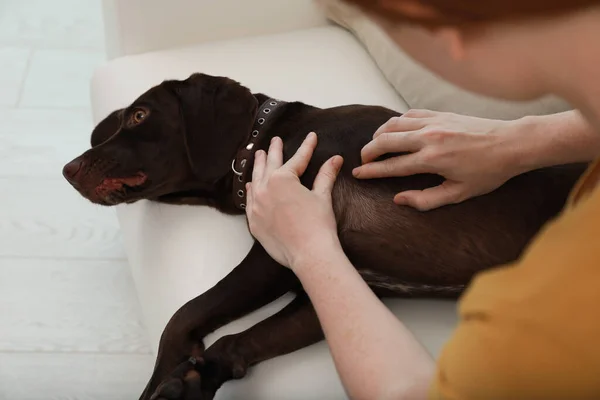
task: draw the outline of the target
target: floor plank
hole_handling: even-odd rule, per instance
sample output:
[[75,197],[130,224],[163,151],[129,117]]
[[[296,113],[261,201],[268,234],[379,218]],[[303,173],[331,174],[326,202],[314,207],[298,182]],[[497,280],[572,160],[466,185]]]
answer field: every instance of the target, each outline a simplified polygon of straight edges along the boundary
[[52,135],[74,134],[77,129],[89,129],[92,125],[92,114],[91,109],[55,109],[33,108],[0,108],[0,119],[2,123],[2,128],[0,134],[9,133],[18,134],[16,133],[29,134]]
[[0,257],[31,257],[113,259],[125,259],[121,234],[114,209],[95,205],[83,198],[63,179],[51,179],[24,177],[19,179],[9,178],[0,178],[0,253]]
[[77,352],[128,353],[151,354],[136,293],[127,262],[107,261],[22,259],[10,259],[2,258],[0,262],[0,345],[0,351],[25,352]]
[[104,49],[104,40],[102,22],[102,9],[100,0],[1,0],[0,5],[0,45],[18,46],[42,48],[91,49],[100,50]]
[[85,108],[90,108],[89,86],[94,69],[105,61],[105,53],[100,51],[62,50],[44,50],[37,50],[33,53],[27,77],[24,85],[20,103],[20,107],[43,107],[52,108],[61,107],[70,108],[74,107]]
[[151,356],[143,355],[37,354],[0,354],[0,400],[137,400],[148,380],[154,360]]
[[6,47],[0,45],[0,71],[3,71],[0,75],[0,106],[15,106],[18,101],[21,89],[26,73],[31,52],[28,48]]
[[93,127],[90,111],[84,110],[4,109],[0,109],[0,122],[2,129],[0,136],[0,177],[42,177],[62,179],[61,173],[63,165],[89,148],[89,140]]

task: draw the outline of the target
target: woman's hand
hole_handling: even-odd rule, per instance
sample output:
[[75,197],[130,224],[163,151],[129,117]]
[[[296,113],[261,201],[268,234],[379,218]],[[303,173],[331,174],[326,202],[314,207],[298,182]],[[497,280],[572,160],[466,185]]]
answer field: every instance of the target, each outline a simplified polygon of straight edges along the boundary
[[317,143],[316,133],[310,133],[294,156],[283,165],[283,144],[280,138],[273,138],[267,155],[264,151],[258,151],[255,156],[255,161],[251,184],[247,184],[247,205],[246,210],[250,231],[276,261],[285,266],[293,268],[294,262],[308,252],[314,252],[319,248],[338,245],[337,228],[332,206],[331,192],[343,161],[340,156],[335,156],[324,163],[314,181],[312,191],[301,185],[299,177],[305,172]]
[[[363,165],[354,170],[354,176],[359,179],[405,176],[423,173],[434,173],[447,178],[441,185],[423,190],[406,191],[397,194],[394,199],[397,204],[411,206],[420,210],[428,210],[491,192],[522,171],[515,159],[514,146],[518,146],[519,136],[512,133],[519,133],[520,125],[507,121],[493,120],[422,110],[412,110],[400,117],[392,118],[377,130],[372,141],[362,149],[362,157]],[[382,161],[373,161],[383,154],[409,152],[410,154],[393,157]]]

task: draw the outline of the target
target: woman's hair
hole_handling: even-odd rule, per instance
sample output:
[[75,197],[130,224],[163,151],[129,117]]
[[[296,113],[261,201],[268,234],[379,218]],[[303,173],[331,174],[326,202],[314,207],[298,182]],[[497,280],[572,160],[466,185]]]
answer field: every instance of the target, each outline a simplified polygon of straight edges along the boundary
[[[343,0],[359,6],[365,10],[391,22],[411,22],[424,25],[433,26],[465,25],[504,20],[549,16],[573,11],[595,5],[600,5],[600,0]],[[412,12],[416,6],[421,6],[433,12],[421,15]]]

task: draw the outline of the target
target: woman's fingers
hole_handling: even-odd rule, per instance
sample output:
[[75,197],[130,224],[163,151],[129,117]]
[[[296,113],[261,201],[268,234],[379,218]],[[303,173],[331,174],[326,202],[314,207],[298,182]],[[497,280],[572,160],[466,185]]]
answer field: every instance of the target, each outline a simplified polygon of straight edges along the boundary
[[284,164],[283,168],[287,169],[292,172],[298,176],[301,176],[305,171],[312,157],[314,149],[316,148],[317,142],[317,136],[314,132],[310,132],[305,139],[302,144],[293,156]]
[[426,110],[410,110],[401,116],[393,117],[377,129],[373,136],[373,139],[386,132],[396,132],[415,131],[424,128],[428,122],[424,119],[434,115],[433,112]]
[[313,183],[313,192],[323,195],[330,196],[335,182],[340,170],[343,163],[343,158],[340,156],[334,156],[325,162],[321,167]]
[[437,208],[445,205],[458,203],[463,200],[463,187],[459,182],[446,181],[438,186],[421,190],[415,190],[398,193],[394,198],[394,202],[399,205],[404,205],[412,207],[422,211],[425,211]]
[[265,174],[269,176],[277,169],[281,167],[283,163],[283,143],[280,137],[274,137],[271,141],[267,156]]
[[367,179],[393,177],[408,176],[423,173],[432,173],[432,171],[428,171],[419,160],[418,154],[408,154],[405,155],[393,157],[380,161],[368,163],[354,169],[353,172],[353,176],[358,179]]
[[266,153],[262,150],[260,150],[255,153],[254,165],[252,175],[252,182],[257,184],[263,179],[266,163]]
[[253,195],[252,184],[247,182],[245,186],[246,190],[246,208],[245,206],[246,214],[249,215],[250,214],[252,210],[253,200]]
[[378,158],[379,156],[390,153],[417,152],[423,147],[423,143],[418,137],[418,131],[411,131],[407,132],[387,132],[381,134],[365,145],[361,151],[361,157],[363,164],[368,163]]

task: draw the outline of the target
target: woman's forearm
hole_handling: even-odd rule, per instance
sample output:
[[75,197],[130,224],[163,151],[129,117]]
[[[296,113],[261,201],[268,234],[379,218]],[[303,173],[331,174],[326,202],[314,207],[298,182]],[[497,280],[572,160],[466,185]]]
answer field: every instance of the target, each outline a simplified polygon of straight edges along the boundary
[[516,128],[512,132],[513,136],[511,152],[517,155],[517,161],[520,172],[525,172],[539,168],[578,162],[587,162],[593,160],[600,152],[600,136],[578,111],[573,110],[556,114],[540,116],[530,116],[514,121]]
[[315,251],[296,261],[292,267],[301,281],[316,310],[332,353],[336,367],[350,398],[367,400],[378,399],[418,399],[426,397],[429,384],[433,376],[434,364],[430,356],[412,334],[398,319],[373,293],[348,260],[338,243],[334,243],[329,246],[321,246],[321,251]]

